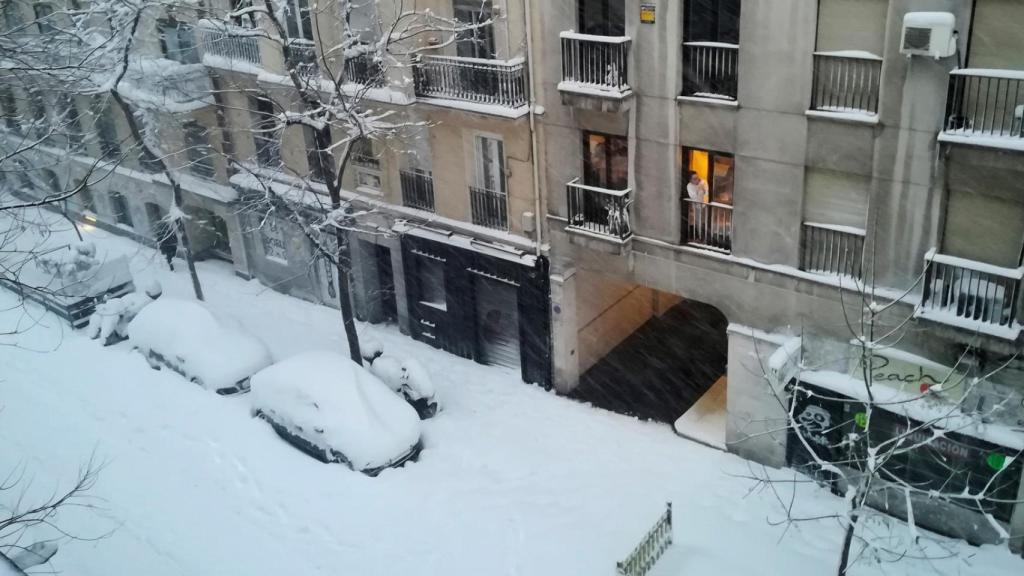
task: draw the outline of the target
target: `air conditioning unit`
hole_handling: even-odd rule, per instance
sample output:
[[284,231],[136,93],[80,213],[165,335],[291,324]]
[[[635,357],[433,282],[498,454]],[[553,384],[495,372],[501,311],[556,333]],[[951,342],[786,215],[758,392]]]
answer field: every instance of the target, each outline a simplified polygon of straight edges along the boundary
[[955,17],[952,13],[944,12],[911,12],[904,15],[902,32],[901,53],[910,56],[916,55],[940,58],[956,55],[956,44]]

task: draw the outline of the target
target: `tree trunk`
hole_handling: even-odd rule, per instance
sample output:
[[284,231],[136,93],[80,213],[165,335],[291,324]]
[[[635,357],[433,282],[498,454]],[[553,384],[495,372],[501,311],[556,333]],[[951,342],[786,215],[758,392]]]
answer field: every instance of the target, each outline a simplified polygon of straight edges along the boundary
[[837,576],[846,576],[847,572],[852,543],[858,517],[856,513],[850,515],[850,521],[845,533],[842,547],[840,560],[837,573]]
[[350,289],[350,248],[345,229],[337,229],[335,235],[338,246],[337,251],[338,293],[344,328],[350,352],[351,359],[358,364],[362,365],[361,349],[355,322]]
[[204,294],[199,280],[191,247],[190,239],[186,231],[184,220],[179,218],[176,226],[180,242],[185,252],[186,262],[191,278],[192,284],[196,298],[200,301],[204,301]]

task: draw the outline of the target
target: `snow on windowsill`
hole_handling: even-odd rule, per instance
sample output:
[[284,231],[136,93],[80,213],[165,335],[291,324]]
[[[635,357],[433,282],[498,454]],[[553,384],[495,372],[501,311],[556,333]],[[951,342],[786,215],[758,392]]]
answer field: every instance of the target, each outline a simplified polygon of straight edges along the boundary
[[690,41],[682,43],[684,46],[707,47],[713,48],[736,49],[740,48],[738,44],[710,41]]
[[815,51],[813,54],[817,56],[821,56],[856,59],[883,61],[882,57],[868,51],[856,50],[841,50],[837,51]]
[[730,99],[702,96],[685,96],[681,95],[676,97],[677,102],[688,102],[700,104],[704,104],[734,108],[738,108],[738,101],[735,99]]
[[569,39],[582,41],[595,42],[606,44],[623,44],[631,41],[631,37],[627,36],[606,36],[578,33],[574,31],[563,31],[559,33],[561,39]]
[[522,106],[514,108],[492,104],[484,104],[451,99],[428,97],[417,97],[416,102],[418,103],[425,104],[500,117],[515,119],[522,117],[529,113],[529,106]]
[[851,226],[839,225],[822,223],[805,221],[804,225],[838,232],[846,234],[857,235],[862,237],[866,235],[866,229]]
[[585,84],[573,81],[562,80],[557,86],[558,91],[568,92],[587,96],[591,96],[619,100],[632,96],[632,91],[631,87],[627,86],[621,89],[590,84]]
[[827,119],[842,122],[846,122],[869,125],[877,125],[879,122],[879,116],[875,113],[852,110],[807,110],[805,113],[806,117]]
[[951,71],[949,75],[966,76],[974,76],[994,78],[1009,79],[1024,80],[1024,70],[1000,69],[964,68]]
[[989,324],[981,321],[960,317],[953,311],[937,309],[920,308],[915,311],[914,317],[920,318],[955,327],[971,332],[1013,341],[1020,336],[1022,329],[1021,325],[1015,322],[1008,326],[1001,326]]
[[1009,150],[1024,152],[1024,138],[1005,136],[996,136],[965,134],[959,134],[955,131],[944,131],[939,133],[938,138],[939,142]]

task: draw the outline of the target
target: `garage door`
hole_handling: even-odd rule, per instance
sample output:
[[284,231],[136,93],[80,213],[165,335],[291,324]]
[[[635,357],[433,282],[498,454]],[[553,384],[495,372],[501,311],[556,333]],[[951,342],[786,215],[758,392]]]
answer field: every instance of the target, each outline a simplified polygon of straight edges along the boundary
[[521,369],[517,292],[516,286],[502,281],[476,275],[475,281],[477,321],[478,331],[477,338],[480,360],[483,364],[504,366],[516,369]]

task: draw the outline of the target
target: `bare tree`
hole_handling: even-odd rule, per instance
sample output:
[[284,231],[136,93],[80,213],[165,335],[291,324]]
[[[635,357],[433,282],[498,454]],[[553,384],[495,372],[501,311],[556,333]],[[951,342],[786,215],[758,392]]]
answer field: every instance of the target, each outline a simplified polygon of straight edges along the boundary
[[[811,477],[785,479],[764,469],[752,471],[749,477],[774,494],[785,514],[782,525],[806,522],[837,521],[844,533],[838,553],[837,574],[843,576],[860,559],[868,555],[879,561],[898,561],[907,557],[936,558],[954,554],[947,549],[931,553],[919,545],[926,537],[916,529],[922,503],[974,511],[987,521],[991,533],[1004,542],[1010,538],[1003,525],[1017,500],[1022,450],[998,442],[1015,434],[1009,397],[986,406],[979,398],[992,390],[994,377],[1017,360],[1016,355],[986,364],[975,361],[982,356],[974,346],[966,346],[952,367],[942,367],[894,348],[912,329],[914,315],[906,301],[917,282],[904,293],[883,298],[875,287],[848,278],[858,289],[841,293],[843,313],[851,339],[850,344],[828,345],[818,335],[804,334],[789,341],[762,363],[762,375],[785,419],[767,433],[785,436],[788,463]],[[807,517],[794,513],[797,483],[821,482],[843,497],[843,509],[830,514]],[[906,538],[872,535],[864,527],[864,519],[884,515],[890,510],[906,518]],[[919,369],[905,375],[892,370],[900,362]],[[986,448],[981,458],[979,445]]]

